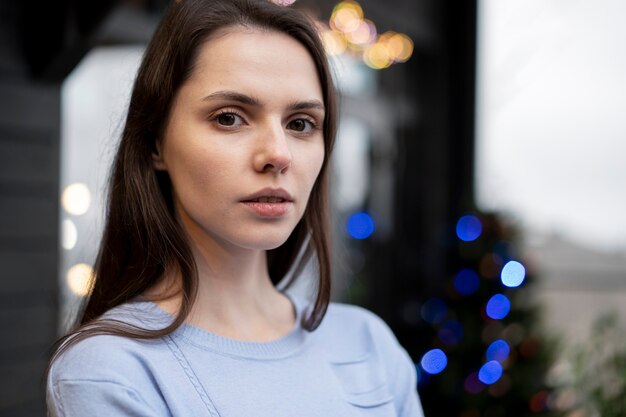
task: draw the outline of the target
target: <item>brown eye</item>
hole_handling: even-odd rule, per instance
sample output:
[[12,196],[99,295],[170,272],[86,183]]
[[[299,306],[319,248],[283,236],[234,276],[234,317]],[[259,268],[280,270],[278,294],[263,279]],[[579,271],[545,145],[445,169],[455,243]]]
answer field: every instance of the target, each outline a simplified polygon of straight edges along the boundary
[[237,120],[238,116],[233,113],[223,113],[219,115],[214,119],[218,122],[217,123],[223,126],[234,126],[237,122]]
[[305,119],[299,118],[301,119],[295,119],[289,122],[287,126],[288,129],[298,132],[302,133],[306,133],[310,132],[313,128],[313,124],[309,121]]

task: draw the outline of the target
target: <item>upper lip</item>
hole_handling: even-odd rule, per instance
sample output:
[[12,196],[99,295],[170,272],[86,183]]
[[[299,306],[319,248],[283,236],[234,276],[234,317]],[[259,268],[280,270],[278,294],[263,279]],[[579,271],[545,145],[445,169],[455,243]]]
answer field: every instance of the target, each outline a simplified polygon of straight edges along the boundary
[[263,197],[268,198],[272,197],[276,198],[280,198],[287,201],[292,202],[293,198],[287,191],[281,188],[265,188],[243,198],[242,201],[250,201],[258,199]]

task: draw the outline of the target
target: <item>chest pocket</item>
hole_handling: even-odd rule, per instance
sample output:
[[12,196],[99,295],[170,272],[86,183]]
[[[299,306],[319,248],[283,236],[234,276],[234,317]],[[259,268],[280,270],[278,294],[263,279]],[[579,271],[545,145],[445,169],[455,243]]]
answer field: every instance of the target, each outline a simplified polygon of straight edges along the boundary
[[339,381],[342,388],[344,399],[350,404],[355,407],[365,410],[370,410],[363,415],[370,416],[392,417],[396,415],[393,408],[393,396],[388,387],[388,382],[385,373],[376,357],[368,352],[356,358],[348,359],[336,359],[331,361],[331,365],[336,376]]

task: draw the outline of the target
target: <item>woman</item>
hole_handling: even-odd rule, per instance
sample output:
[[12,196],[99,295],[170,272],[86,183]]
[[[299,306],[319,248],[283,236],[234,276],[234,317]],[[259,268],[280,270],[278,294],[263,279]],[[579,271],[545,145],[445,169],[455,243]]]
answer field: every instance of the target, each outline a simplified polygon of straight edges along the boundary
[[[50,364],[47,389],[51,416],[292,416],[421,416],[413,364],[382,319],[360,308],[329,303],[330,275],[326,220],[327,168],[335,133],[336,106],[331,76],[313,24],[299,12],[261,0],[178,0],[170,6],[147,49],[134,85],[126,123],[111,176],[107,220],[96,264],[93,288],[76,330],[63,339]],[[289,274],[294,278],[313,254],[320,265],[317,299],[312,304],[278,290],[275,285]]]

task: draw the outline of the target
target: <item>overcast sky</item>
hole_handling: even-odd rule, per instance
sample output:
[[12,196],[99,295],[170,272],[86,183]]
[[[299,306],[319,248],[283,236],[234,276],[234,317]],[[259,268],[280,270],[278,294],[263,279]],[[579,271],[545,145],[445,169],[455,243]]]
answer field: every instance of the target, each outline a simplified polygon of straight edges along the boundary
[[626,252],[626,0],[481,0],[479,15],[479,65],[478,84],[476,186],[478,201],[483,208],[503,210],[514,215],[532,230],[556,233],[591,248]]

